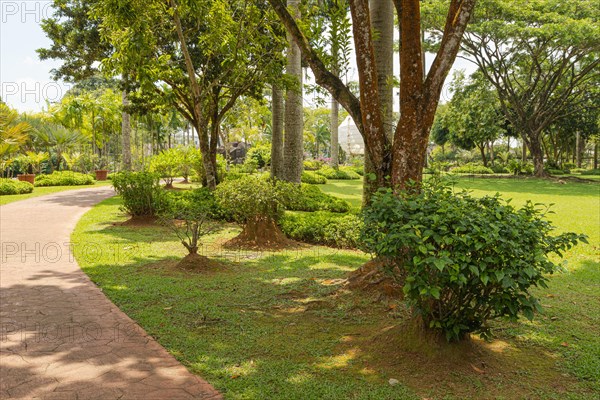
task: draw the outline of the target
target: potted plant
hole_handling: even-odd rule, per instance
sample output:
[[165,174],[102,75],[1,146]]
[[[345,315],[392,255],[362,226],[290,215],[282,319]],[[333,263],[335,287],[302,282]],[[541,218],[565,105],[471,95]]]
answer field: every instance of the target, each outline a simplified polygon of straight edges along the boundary
[[100,158],[97,165],[97,169],[95,171],[95,177],[97,181],[103,181],[107,180],[109,170],[106,168],[107,164],[106,160],[104,158]]
[[20,181],[25,181],[30,183],[33,185],[35,181],[35,176],[40,173],[42,163],[48,159],[48,154],[43,152],[37,153],[30,151],[20,158],[25,166],[25,171],[31,170],[33,173],[18,174],[16,178]]

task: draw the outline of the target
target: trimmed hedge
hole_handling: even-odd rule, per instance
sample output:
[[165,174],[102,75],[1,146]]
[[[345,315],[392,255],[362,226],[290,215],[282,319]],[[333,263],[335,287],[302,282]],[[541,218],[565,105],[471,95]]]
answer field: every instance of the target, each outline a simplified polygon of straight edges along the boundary
[[302,172],[301,181],[302,183],[311,184],[326,184],[328,179],[321,175],[319,175],[313,172],[304,171]]
[[339,180],[350,180],[359,179],[362,177],[357,173],[350,169],[345,169],[341,168],[337,170],[328,166],[326,166],[315,172],[317,174],[323,176],[328,179]]
[[589,169],[591,170],[586,170],[581,172],[581,175],[600,175],[600,169]]
[[317,212],[305,213],[286,213],[279,222],[280,227],[286,236],[291,239],[307,243],[324,245],[339,248],[357,248],[361,229],[363,224],[362,220],[358,215],[352,214],[339,214],[322,211]]
[[493,170],[487,167],[481,165],[471,164],[465,164],[465,165],[453,168],[451,170],[452,173],[469,174],[493,174],[494,172]]
[[293,196],[287,204],[285,205],[287,210],[298,211],[327,211],[341,213],[347,213],[350,209],[350,204],[344,200],[330,195],[323,192],[315,185],[305,184],[301,184],[298,196]]
[[10,179],[0,178],[0,195],[10,195],[31,193],[34,187],[28,182],[24,182],[16,180]]
[[71,186],[90,185],[95,183],[95,180],[89,175],[71,171],[56,171],[51,174],[47,175],[42,175],[36,176],[35,181],[35,187],[52,186]]

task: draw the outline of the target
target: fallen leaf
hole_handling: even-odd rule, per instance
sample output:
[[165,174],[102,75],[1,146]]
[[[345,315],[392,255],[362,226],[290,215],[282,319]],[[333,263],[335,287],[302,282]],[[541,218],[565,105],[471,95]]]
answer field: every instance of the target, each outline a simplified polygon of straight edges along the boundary
[[562,341],[561,346],[565,347],[569,347],[569,344],[567,342],[563,342]]

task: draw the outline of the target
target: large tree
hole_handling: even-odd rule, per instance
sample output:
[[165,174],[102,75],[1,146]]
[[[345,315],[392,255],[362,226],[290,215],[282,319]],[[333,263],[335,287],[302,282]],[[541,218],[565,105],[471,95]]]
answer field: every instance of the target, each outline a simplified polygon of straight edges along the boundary
[[359,78],[360,99],[356,98],[345,84],[327,68],[317,51],[312,47],[295,19],[289,12],[281,0],[269,0],[288,31],[302,50],[302,56],[312,69],[317,83],[327,89],[349,113],[364,138],[366,150],[374,166],[374,179],[378,187],[392,186],[402,188],[410,181],[421,181],[429,134],[444,81],[452,65],[460,46],[460,42],[475,5],[475,0],[452,0],[448,8],[443,40],[428,74],[424,77],[421,44],[420,0],[394,0],[402,31],[400,42],[400,68],[401,116],[394,133],[393,144],[387,136],[378,85],[379,81],[373,45],[372,27],[368,0],[349,0],[352,17],[353,34]]
[[[240,0],[189,0],[164,2],[159,0],[99,0],[97,15],[102,15],[104,34],[117,48],[107,66],[130,71],[142,90],[153,94],[177,109],[194,127],[198,135],[203,165],[206,172],[206,185],[213,189],[217,184],[216,157],[220,126],[225,116],[241,96],[261,97],[264,83],[281,70],[282,38],[278,37],[267,7],[263,3]],[[165,82],[167,87],[157,86],[160,81]]]
[[[589,83],[598,78],[600,61],[600,9],[596,0],[561,1],[557,0],[480,0],[476,13],[462,43],[462,51],[467,59],[473,61],[497,90],[505,116],[519,133],[531,152],[537,177],[545,175],[543,162],[542,139],[543,132],[558,119],[563,118],[577,109],[573,104],[585,101],[583,95],[589,90]],[[433,16],[429,22],[441,32],[440,18],[436,19],[445,2],[441,0],[428,0],[428,6]]]

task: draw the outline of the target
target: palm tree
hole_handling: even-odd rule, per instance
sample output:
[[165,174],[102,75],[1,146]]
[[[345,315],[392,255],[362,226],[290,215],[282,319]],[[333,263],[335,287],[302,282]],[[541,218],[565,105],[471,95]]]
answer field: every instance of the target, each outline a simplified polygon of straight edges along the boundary
[[27,122],[19,121],[19,116],[17,111],[11,109],[4,103],[0,103],[0,158],[4,159],[6,157],[17,152],[22,145],[27,142],[31,130],[31,126]]

